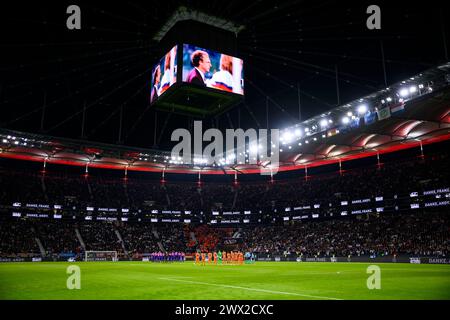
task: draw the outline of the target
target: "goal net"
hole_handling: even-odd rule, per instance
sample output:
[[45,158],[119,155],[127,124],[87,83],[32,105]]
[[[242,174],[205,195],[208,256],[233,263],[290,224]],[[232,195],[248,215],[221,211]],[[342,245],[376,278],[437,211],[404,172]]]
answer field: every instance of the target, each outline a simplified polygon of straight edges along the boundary
[[86,251],[85,254],[85,261],[118,261],[117,255],[117,251]]

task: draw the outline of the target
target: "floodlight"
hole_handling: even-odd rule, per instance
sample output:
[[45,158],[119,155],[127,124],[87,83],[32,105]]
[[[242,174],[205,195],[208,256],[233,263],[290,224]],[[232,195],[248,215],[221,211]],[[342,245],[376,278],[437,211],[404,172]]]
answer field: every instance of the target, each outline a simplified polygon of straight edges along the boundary
[[366,105],[360,105],[358,108],[358,113],[361,114],[365,114],[367,111],[368,110]]
[[399,94],[401,97],[405,97],[408,96],[408,89],[404,88],[405,89],[401,89],[399,92]]
[[349,117],[346,116],[342,118],[342,123],[345,124],[345,125],[349,123],[350,121]]
[[283,139],[287,141],[287,142],[291,141],[292,137],[292,133],[290,131],[286,131],[283,135]]

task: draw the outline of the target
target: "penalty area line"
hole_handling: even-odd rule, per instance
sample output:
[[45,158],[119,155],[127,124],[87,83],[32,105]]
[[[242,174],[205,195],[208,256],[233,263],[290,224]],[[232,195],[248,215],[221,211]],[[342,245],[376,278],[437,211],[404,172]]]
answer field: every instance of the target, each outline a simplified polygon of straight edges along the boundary
[[210,283],[197,281],[188,280],[184,280],[171,278],[158,278],[159,280],[163,280],[181,282],[195,284],[207,285],[211,286],[227,288],[238,289],[252,291],[262,292],[274,294],[290,295],[297,296],[312,298],[320,299],[333,300],[344,300],[342,299],[324,296],[319,296],[304,294],[287,292],[262,289],[253,288],[245,287],[230,285],[226,285]]

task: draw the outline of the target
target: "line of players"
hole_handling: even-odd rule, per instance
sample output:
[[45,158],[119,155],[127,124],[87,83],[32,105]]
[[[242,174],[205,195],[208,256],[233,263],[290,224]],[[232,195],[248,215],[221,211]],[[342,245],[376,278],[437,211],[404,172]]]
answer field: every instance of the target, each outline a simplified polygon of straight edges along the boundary
[[244,265],[244,254],[241,252],[223,252],[220,251],[216,252],[202,253],[196,252],[195,257],[195,265],[204,265],[209,264],[209,265],[213,264],[215,265],[219,264],[230,265]]
[[185,261],[185,254],[182,252],[170,252],[166,253],[160,252],[155,252],[150,255],[150,261],[155,262],[181,262]]

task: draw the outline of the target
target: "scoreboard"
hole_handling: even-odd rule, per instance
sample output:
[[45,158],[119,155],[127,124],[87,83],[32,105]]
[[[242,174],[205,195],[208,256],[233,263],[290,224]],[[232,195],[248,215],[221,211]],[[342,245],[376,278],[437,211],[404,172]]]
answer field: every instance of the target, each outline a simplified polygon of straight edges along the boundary
[[244,95],[244,63],[242,59],[223,53],[189,44],[179,44],[171,48],[152,68],[149,97],[151,106],[159,110],[196,116],[205,116],[216,115],[224,112],[241,100]]
[[226,30],[210,24],[205,21],[181,20],[172,25],[162,26],[163,37],[158,37],[160,52],[159,56],[156,56],[152,70],[149,91],[149,102],[154,109],[197,117],[203,117],[214,116],[225,112],[242,101],[244,94],[244,62],[237,53],[237,36],[236,31]]

